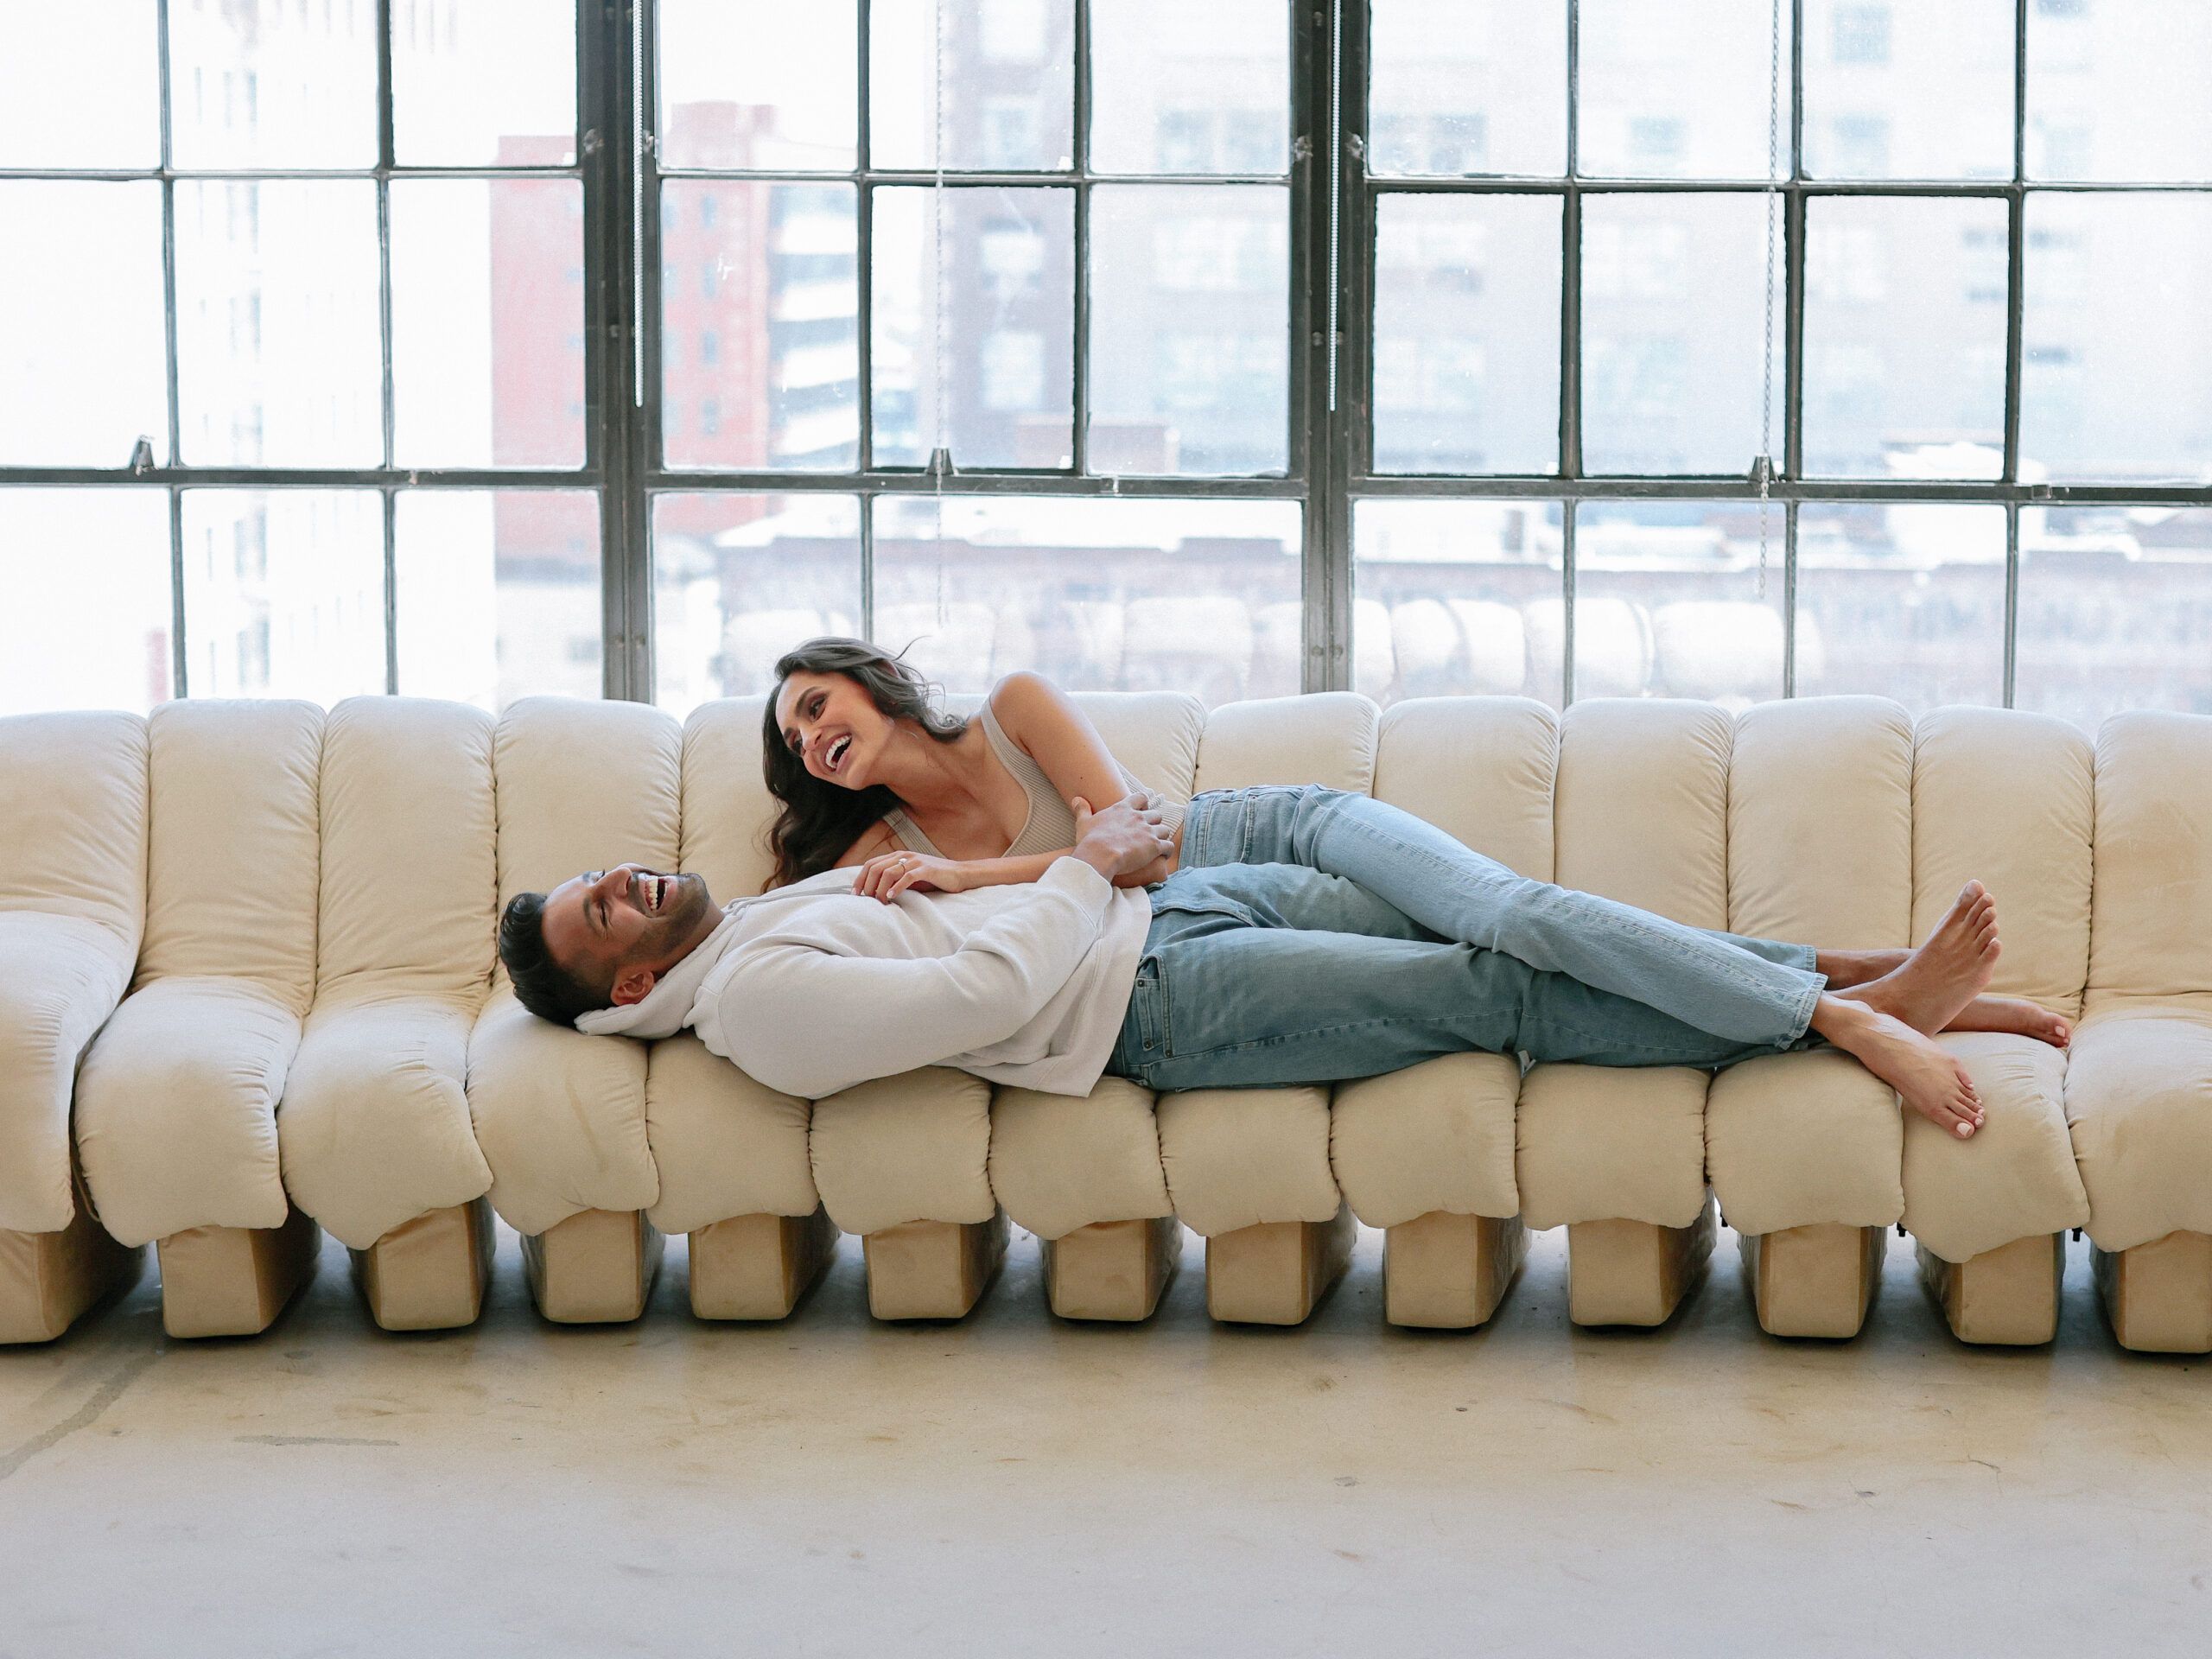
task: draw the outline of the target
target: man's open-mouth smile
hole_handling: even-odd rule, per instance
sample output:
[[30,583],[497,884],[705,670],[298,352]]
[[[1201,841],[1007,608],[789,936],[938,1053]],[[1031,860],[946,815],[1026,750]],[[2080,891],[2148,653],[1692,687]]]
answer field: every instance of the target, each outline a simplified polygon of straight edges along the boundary
[[658,914],[663,908],[668,894],[676,884],[676,879],[666,875],[641,874],[635,878],[638,907],[648,915]]

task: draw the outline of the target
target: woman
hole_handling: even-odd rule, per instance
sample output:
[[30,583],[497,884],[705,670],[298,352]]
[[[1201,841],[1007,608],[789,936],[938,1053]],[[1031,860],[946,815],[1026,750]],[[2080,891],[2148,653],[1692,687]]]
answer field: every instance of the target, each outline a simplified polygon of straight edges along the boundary
[[[2063,1046],[2066,1023],[2026,1001],[1980,995],[1996,962],[1994,903],[1974,882],[1918,951],[1828,951],[1693,929],[1602,898],[1524,879],[1409,814],[1370,798],[1313,785],[1209,791],[1180,810],[1154,800],[1162,855],[1123,884],[1160,882],[1176,869],[1233,863],[1303,864],[1357,882],[1441,938],[1493,950],[1643,1001],[1715,1034],[1760,1041],[1780,1001],[1841,990],[1923,1033],[1967,1028],[2015,1031]],[[854,890],[890,903],[911,889],[957,890],[1033,880],[1076,840],[1077,816],[1141,789],[1065,696],[1035,674],[1010,675],[995,687],[976,720],[964,721],[935,710],[918,672],[865,641],[814,639],[784,657],[764,722],[764,772],[785,810],[771,834],[779,886],[827,868],[859,866]],[[1692,984],[1695,1002],[1675,1007],[1654,987]]]

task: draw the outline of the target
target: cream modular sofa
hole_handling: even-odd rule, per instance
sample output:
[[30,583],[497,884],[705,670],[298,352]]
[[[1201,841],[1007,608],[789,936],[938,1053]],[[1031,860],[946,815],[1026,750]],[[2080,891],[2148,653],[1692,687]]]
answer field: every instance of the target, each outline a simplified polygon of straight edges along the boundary
[[862,1236],[872,1311],[882,1319],[959,1317],[983,1294],[1016,1222],[1042,1240],[1052,1307],[1073,1319],[1141,1319],[1175,1268],[1183,1225],[1205,1236],[1208,1306],[1224,1320],[1297,1323],[1344,1267],[1356,1219],[1386,1231],[1385,1317],[1402,1325],[1464,1328],[1489,1319],[1522,1257],[1526,1229],[1568,1228],[1571,1317],[1586,1325],[1663,1322],[1700,1277],[1725,1212],[1762,1325],[1776,1334],[1848,1338],[1866,1318],[1888,1227],[1902,1224],[1952,1329],[1969,1342],[2041,1343],[2054,1334],[2065,1230],[2086,1226],[2115,1332],[2129,1347],[2212,1351],[2212,718],[2116,715],[2096,744],[2040,715],[1960,707],[1923,717],[1864,696],[1764,703],[1738,715],[1696,702],[1434,699],[1377,709],[1346,693],[1224,706],[1150,693],[1079,698],[1122,760],[1162,792],[1313,780],[1389,799],[1522,872],[1632,901],[1694,925],[1853,947],[1902,946],[1923,935],[1969,876],[1996,892],[2006,946],[1996,986],[2081,1022],[2071,1056],[2022,1037],[1955,1035],[1989,1110],[1973,1141],[1942,1136],[1846,1056],[1818,1050],[1705,1072],[1610,1070],[1468,1054],[1334,1087],[1151,1094],[1110,1078],[1084,1100],[1027,1093],[932,1068],[807,1103],[762,1088],[685,1036],[654,1045],[553,1027],[521,1010],[496,970],[493,918],[506,895],[624,858],[700,871],[722,899],[758,890],[766,873],[758,698],[704,704],[683,725],[645,705],[527,699],[501,717],[423,700],[171,703],[152,715],[29,715],[0,721],[0,1338],[48,1338],[159,1245],[166,1322],[179,1335],[257,1332],[312,1268],[318,1226],[348,1246],[372,1315],[393,1329],[465,1325],[481,1307],[494,1210],[523,1235],[531,1293],[551,1319],[619,1321],[641,1313],[669,1232],[689,1234],[692,1308],[707,1319],[784,1316],[825,1266],[839,1230]]

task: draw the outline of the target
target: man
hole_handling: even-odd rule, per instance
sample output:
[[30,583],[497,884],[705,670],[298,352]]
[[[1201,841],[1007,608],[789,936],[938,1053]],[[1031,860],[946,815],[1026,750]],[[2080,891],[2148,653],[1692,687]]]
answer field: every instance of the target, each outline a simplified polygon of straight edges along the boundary
[[[1296,865],[1228,865],[1182,870],[1152,889],[1116,889],[1111,880],[1160,856],[1160,816],[1136,795],[1095,814],[1077,802],[1077,843],[1035,883],[946,894],[908,892],[889,904],[852,893],[853,870],[833,870],[717,911],[701,878],[626,865],[512,899],[501,919],[499,950],[521,1001],[541,1016],[589,1032],[664,1037],[691,1026],[708,1046],[768,1086],[809,1099],[925,1065],[947,1064],[995,1082],[1081,1096],[1109,1072],[1160,1090],[1330,1082],[1395,1071],[1441,1053],[1479,1050],[1606,1065],[1719,1066],[1807,1046],[1817,1035],[1853,1053],[1930,1119],[1964,1139],[1980,1125],[1982,1108],[1963,1069],[1909,1020],[1941,1029],[1980,993],[1997,958],[1993,906],[1973,883],[1941,928],[1915,952],[1831,952],[1753,941],[1719,969],[1697,966],[1715,937],[1634,912],[1639,928],[1694,941],[1663,1000],[1694,1007],[1700,972],[1739,1002],[1747,976],[1772,985],[1770,1027],[1755,1039],[1718,1037],[1637,1000],[1630,985],[1601,988],[1491,950],[1442,940],[1355,883]],[[1554,887],[1536,889],[1554,927],[1573,928],[1579,908],[1618,919],[1624,907]]]

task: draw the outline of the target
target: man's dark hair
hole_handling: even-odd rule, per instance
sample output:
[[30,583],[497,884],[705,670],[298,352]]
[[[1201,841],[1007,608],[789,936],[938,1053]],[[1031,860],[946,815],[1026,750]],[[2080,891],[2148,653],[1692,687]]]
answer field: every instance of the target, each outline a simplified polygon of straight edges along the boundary
[[527,892],[515,895],[502,911],[497,946],[519,1001],[535,1015],[567,1027],[582,1014],[611,1006],[607,993],[592,987],[563,968],[553,958],[545,944],[543,928],[544,893]]

